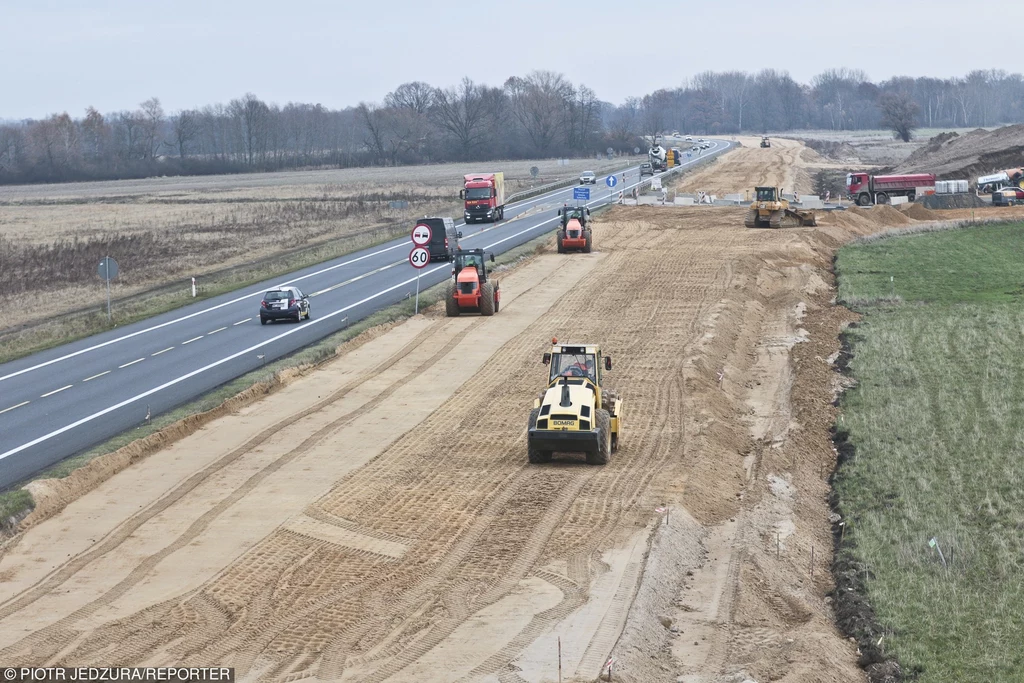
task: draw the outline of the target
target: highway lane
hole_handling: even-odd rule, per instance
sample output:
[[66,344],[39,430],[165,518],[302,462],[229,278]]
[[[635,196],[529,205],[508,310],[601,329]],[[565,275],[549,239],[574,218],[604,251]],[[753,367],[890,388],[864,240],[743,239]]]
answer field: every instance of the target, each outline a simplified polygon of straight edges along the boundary
[[[413,294],[415,287],[415,270],[405,261],[412,244],[403,238],[248,288],[217,297],[0,366],[0,487],[8,485],[146,421],[146,415],[157,416],[237,377],[325,337]],[[558,207],[572,202],[573,186],[508,206],[505,220],[497,224],[460,225],[465,248],[482,247],[500,254],[555,228]],[[299,323],[259,324],[259,300],[268,287],[292,283],[311,296],[312,320]],[[431,264],[420,273],[422,290],[450,278],[450,263]],[[612,193],[603,183],[591,187],[592,208],[607,203]],[[631,189],[639,182],[638,167],[629,168],[614,192]],[[726,151],[731,143],[714,140],[704,157]],[[701,161],[697,157],[685,161],[684,167]]]

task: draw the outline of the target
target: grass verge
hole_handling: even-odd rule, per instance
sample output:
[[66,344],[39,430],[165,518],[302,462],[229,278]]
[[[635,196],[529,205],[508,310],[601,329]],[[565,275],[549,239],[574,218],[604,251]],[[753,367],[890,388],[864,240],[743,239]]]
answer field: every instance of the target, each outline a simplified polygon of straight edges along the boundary
[[849,369],[858,384],[844,395],[836,439],[841,461],[833,480],[833,503],[846,528],[836,535],[836,611],[841,625],[859,640],[869,674],[888,657],[896,657],[906,677],[924,681],[1024,681],[1024,582],[1024,467],[1024,369],[1020,340],[1024,314],[1019,304],[1024,296],[1024,226],[1003,224],[899,237],[843,247],[838,254],[839,299],[864,315],[862,323],[845,334]]
[[[96,457],[108,454],[170,426],[190,416],[213,410],[232,397],[260,383],[272,383],[281,371],[294,368],[308,368],[330,360],[344,352],[344,343],[376,326],[407,319],[413,315],[415,302],[411,298],[383,309],[348,327],[292,354],[233,380],[178,408],[154,418],[148,423],[122,433],[87,451],[64,460],[6,491],[0,492],[0,520],[5,528],[10,528],[33,508],[34,503],[28,491],[21,488],[29,481],[39,479],[64,478]],[[553,236],[548,233],[495,257],[494,271],[500,276],[501,272],[542,251]],[[420,309],[424,310],[438,303],[442,299],[447,282],[420,291]]]

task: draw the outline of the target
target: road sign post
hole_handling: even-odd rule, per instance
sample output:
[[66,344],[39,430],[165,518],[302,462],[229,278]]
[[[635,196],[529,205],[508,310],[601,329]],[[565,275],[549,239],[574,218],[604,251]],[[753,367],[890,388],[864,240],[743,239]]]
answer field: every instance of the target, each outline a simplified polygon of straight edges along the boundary
[[430,258],[429,251],[423,246],[415,246],[411,251],[409,255],[409,262],[416,270],[416,289],[414,314],[418,314],[418,306],[419,288],[420,272],[429,262]]
[[107,303],[108,321],[112,320],[110,294],[110,281],[118,275],[118,265],[115,259],[108,256],[102,259],[98,267],[98,275],[105,280],[107,293]]
[[606,184],[609,188],[609,204],[613,201],[614,192],[614,188],[617,183],[617,179],[615,175],[611,173],[606,179]]

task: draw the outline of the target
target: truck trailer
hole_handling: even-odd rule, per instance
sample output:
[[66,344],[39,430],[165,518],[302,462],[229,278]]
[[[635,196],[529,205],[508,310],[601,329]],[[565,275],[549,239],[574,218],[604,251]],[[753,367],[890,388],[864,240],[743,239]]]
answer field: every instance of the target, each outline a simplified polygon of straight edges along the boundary
[[464,217],[466,223],[481,221],[496,222],[504,218],[505,198],[505,190],[504,177],[502,172],[486,173],[468,174],[464,176],[464,188],[460,192],[460,198],[464,200]]
[[849,199],[861,206],[868,206],[876,203],[883,204],[889,203],[889,198],[895,196],[905,196],[911,201],[915,200],[917,188],[935,186],[935,174],[913,174],[882,176],[875,176],[865,173],[851,173],[846,175],[846,185]]

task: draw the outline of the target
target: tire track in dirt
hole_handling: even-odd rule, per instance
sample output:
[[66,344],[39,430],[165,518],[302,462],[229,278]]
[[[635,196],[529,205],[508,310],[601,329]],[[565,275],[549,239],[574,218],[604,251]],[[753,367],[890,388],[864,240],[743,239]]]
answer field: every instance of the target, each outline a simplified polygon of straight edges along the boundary
[[[62,633],[61,623],[72,623],[92,615],[97,609],[114,601],[142,580],[158,564],[171,554],[181,549],[201,534],[213,520],[286,464],[301,456],[341,427],[357,419],[385,401],[396,391],[449,353],[462,339],[454,334],[436,353],[421,364],[418,369],[386,389],[370,401],[323,427],[305,439],[297,446],[248,479],[211,509],[198,518],[187,531],[157,553],[148,557],[134,568],[130,574],[107,592],[54,625],[52,629]],[[30,597],[41,597],[71,576],[87,563],[108,552],[124,541],[143,523],[182,498],[188,492],[202,481],[196,474],[158,504],[123,527],[97,551],[89,553],[77,567],[69,567],[59,574],[62,580],[33,593]],[[318,411],[342,398],[358,385],[376,375],[368,375],[347,385],[331,396],[266,430],[210,467],[220,469],[235,459],[252,450],[277,431],[283,422],[291,422]],[[436,325],[426,330],[400,352],[403,357],[437,334],[451,328],[452,323],[440,326]],[[43,629],[30,636],[27,643],[35,647],[48,639],[49,629]],[[22,605],[14,605],[21,610],[33,601],[27,595]],[[0,619],[5,618],[15,611],[0,610]],[[390,359],[377,368],[389,367],[394,362]],[[0,651],[0,657],[7,656],[9,648]]]

